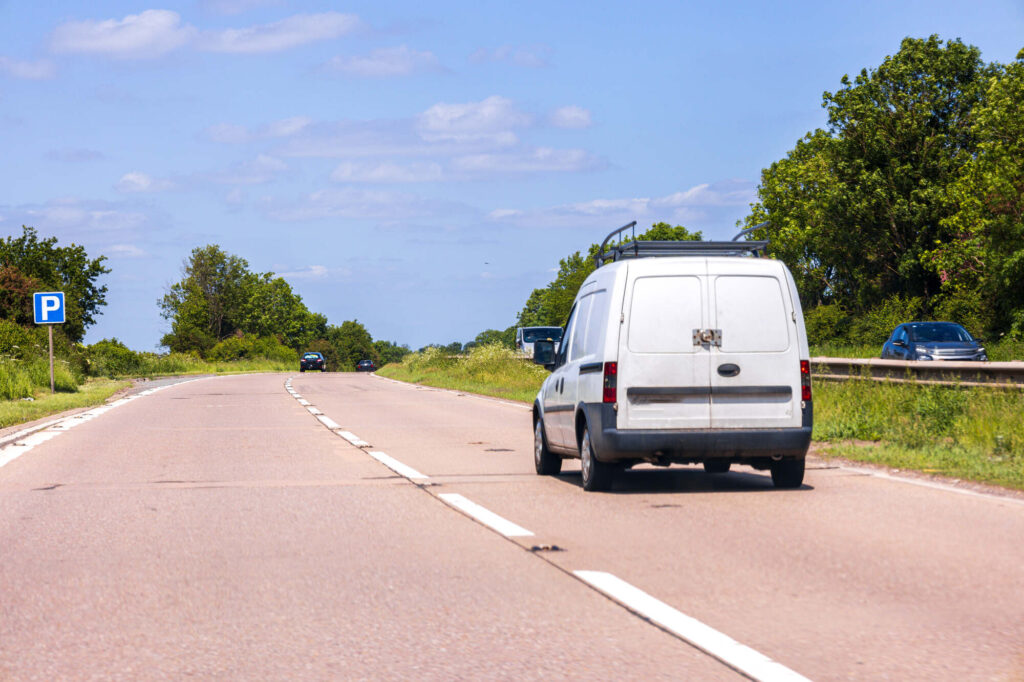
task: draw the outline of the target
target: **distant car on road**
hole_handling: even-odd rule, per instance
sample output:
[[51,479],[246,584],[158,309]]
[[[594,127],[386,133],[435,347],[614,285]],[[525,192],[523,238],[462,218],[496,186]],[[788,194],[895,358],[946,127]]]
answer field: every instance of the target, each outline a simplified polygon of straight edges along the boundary
[[322,372],[326,371],[326,365],[324,357],[320,352],[305,352],[300,360],[300,372],[304,372],[307,370],[318,370]]
[[373,361],[369,359],[365,359],[358,362],[356,366],[356,371],[366,371],[370,372],[375,371],[377,367]]
[[960,324],[949,322],[913,322],[898,325],[882,348],[881,359],[888,359],[918,361],[987,361],[988,357],[984,347]]
[[555,351],[557,354],[564,329],[557,327],[519,327],[516,331],[515,343],[516,349],[526,357],[532,358],[534,353],[534,343],[539,340],[549,341],[553,341],[555,345]]

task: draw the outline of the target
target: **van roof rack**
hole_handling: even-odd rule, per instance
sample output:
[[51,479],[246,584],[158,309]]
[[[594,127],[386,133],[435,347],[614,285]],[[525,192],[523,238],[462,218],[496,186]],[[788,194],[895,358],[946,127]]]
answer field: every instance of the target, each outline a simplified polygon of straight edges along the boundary
[[[746,229],[736,235],[732,241],[646,241],[636,240],[635,235],[636,220],[612,232],[606,237],[594,258],[595,267],[599,268],[609,260],[614,262],[624,258],[633,258],[667,256],[743,256],[750,255],[757,257],[766,252],[769,240],[755,240],[739,241],[741,237],[755,230],[768,226],[768,221]],[[617,235],[633,227],[634,235],[633,240],[609,247],[608,243]]]

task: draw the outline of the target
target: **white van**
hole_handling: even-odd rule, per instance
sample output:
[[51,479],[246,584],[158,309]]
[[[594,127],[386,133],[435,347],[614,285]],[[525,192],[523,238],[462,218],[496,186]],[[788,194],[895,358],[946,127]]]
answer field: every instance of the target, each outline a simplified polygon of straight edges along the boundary
[[775,487],[796,488],[802,484],[812,425],[809,351],[800,303],[792,275],[781,261],[757,256],[768,246],[766,241],[698,242],[630,242],[605,250],[610,239],[633,223],[609,235],[595,260],[599,267],[582,283],[566,325],[559,352],[545,342],[536,343],[534,361],[551,369],[533,405],[536,471],[549,476],[560,471],[563,458],[580,458],[584,490],[601,490],[609,488],[617,471],[639,463],[702,463],[707,473],[725,473],[734,462],[770,470]]
[[515,344],[516,348],[524,357],[533,358],[534,343],[539,340],[553,341],[555,350],[557,353],[562,336],[563,329],[559,327],[552,327],[537,326],[533,327],[519,327],[516,329]]

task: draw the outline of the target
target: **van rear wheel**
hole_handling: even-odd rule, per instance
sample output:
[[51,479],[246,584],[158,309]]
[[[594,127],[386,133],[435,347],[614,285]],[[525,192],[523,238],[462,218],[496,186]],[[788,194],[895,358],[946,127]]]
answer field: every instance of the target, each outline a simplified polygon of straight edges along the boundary
[[615,472],[614,465],[596,460],[589,435],[589,428],[584,425],[580,447],[581,469],[583,489],[587,491],[605,491],[610,488]]
[[560,457],[549,450],[546,441],[546,436],[542,417],[538,417],[535,422],[534,437],[534,451],[535,467],[537,475],[555,475],[559,473],[562,465],[562,461]]
[[788,489],[799,488],[802,484],[805,471],[805,459],[801,456],[800,458],[784,459],[772,462],[770,467],[772,481],[776,488]]

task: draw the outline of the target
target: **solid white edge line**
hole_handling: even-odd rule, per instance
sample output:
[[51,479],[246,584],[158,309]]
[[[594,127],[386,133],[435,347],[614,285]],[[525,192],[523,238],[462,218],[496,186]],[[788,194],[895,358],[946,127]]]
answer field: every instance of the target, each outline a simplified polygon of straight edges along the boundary
[[[114,408],[132,401],[141,396],[147,396],[161,390],[210,377],[203,377],[196,379],[189,379],[179,382],[145,390],[89,410],[48,422],[42,425],[21,431],[6,438],[9,444],[0,447],[0,468],[28,452],[36,446],[51,439],[73,427],[102,415]],[[17,437],[23,434],[30,434],[23,438]]]
[[682,638],[691,644],[738,671],[760,682],[809,682],[808,678],[801,675],[751,648],[741,644],[724,634],[658,600],[645,592],[609,573],[598,571],[575,570],[574,575],[620,604]]
[[375,451],[368,452],[373,458],[399,475],[411,480],[424,480],[429,478],[429,477],[406,465],[383,452]]
[[324,413],[317,408],[318,407],[312,406],[307,406],[307,408],[306,408],[311,414],[316,415],[321,415]]
[[513,523],[502,517],[456,493],[442,493],[437,496],[448,504],[458,509],[506,537],[519,537],[534,536],[532,532]]
[[1017,498],[976,491],[964,488],[960,488],[950,484],[933,481],[916,479],[909,477],[895,475],[871,469],[845,465],[841,465],[840,469],[850,471],[859,474],[871,476],[885,480],[909,484],[941,491],[954,493],[996,501],[1001,501],[1024,506],[1024,500]]

